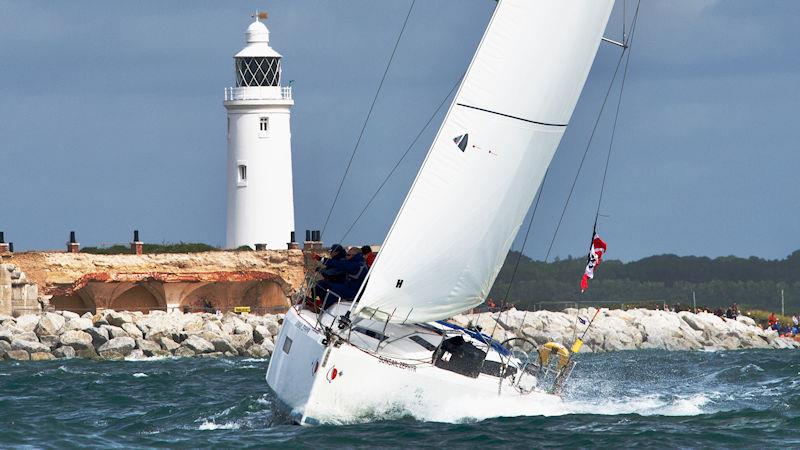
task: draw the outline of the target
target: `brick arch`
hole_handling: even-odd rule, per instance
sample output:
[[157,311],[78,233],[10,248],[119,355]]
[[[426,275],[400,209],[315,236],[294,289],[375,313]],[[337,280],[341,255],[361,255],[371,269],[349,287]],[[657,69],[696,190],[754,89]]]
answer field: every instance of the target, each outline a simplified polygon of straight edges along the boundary
[[82,315],[86,312],[90,312],[95,315],[96,309],[96,305],[90,296],[82,296],[76,292],[64,295],[53,295],[49,301],[50,305],[54,307],[57,310],[64,310],[74,312]]
[[158,299],[144,286],[140,284],[136,284],[120,293],[111,300],[109,308],[121,311],[137,311],[148,312],[151,310],[164,310],[167,306]]
[[235,306],[249,306],[254,313],[272,312],[285,309],[290,305],[284,285],[276,280],[250,280],[248,281],[224,281],[209,283],[194,290],[181,300],[180,306],[181,310],[198,311],[204,311],[207,302],[215,309],[226,311],[232,310]]

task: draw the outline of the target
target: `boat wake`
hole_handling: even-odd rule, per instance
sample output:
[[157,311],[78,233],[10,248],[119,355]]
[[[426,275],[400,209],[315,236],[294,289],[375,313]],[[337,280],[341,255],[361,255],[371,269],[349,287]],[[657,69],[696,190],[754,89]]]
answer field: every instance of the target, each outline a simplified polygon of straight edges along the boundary
[[495,396],[482,398],[468,396],[461,399],[451,399],[445,402],[434,402],[414,396],[390,403],[386,402],[377,402],[364,405],[356,411],[343,411],[317,418],[321,423],[332,424],[349,424],[409,418],[427,422],[466,423],[501,417],[581,415],[629,415],[652,416],[693,416],[714,412],[711,407],[715,402],[707,395],[699,394],[686,396],[660,395],[656,394],[634,397],[623,397],[598,401],[575,399],[562,399],[546,394],[537,395],[509,399]]

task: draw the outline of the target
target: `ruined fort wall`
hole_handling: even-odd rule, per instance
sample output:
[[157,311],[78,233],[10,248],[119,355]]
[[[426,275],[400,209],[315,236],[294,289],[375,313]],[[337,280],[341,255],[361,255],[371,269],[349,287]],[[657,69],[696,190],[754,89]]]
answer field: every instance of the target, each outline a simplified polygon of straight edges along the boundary
[[[218,251],[197,253],[100,255],[83,253],[31,252],[3,255],[5,265],[15,268],[0,276],[0,313],[15,314],[34,312],[39,308],[39,300],[48,300],[53,307],[81,313],[109,308],[146,311],[158,309],[165,310],[173,309],[196,310],[208,307],[229,310],[236,306],[248,306],[268,312],[275,312],[289,305],[289,297],[301,284],[304,278],[304,254],[298,250],[267,250],[263,251]],[[23,273],[25,285],[22,290],[18,279],[14,281],[14,289],[5,279]],[[8,296],[13,297],[10,306],[6,302]]]

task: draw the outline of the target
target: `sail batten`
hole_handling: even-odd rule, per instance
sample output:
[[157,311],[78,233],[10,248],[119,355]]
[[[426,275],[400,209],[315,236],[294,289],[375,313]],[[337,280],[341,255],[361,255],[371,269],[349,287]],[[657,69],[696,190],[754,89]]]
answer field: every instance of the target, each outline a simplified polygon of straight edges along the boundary
[[355,311],[365,315],[384,314],[382,320],[420,322],[447,318],[478,305],[484,301],[501,267],[562,137],[587,77],[613,5],[613,0],[556,1],[550,0],[500,0],[460,87],[374,264]]

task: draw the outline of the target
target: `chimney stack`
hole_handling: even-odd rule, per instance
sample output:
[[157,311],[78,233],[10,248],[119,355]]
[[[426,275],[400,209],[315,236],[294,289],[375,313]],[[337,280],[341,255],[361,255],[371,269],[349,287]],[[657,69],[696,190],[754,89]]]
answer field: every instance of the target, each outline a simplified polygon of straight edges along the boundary
[[263,243],[256,243],[255,246],[255,251],[263,251],[267,250],[267,244]]
[[70,235],[68,244],[67,245],[67,252],[72,253],[78,253],[80,250],[80,244],[76,241],[75,231],[70,231]]
[[314,248],[317,250],[322,250],[323,246],[322,240],[321,237],[321,231],[319,230],[315,230],[314,233]]
[[0,230],[0,254],[2,253],[13,252],[13,248],[9,243],[5,243],[4,236],[4,232]]
[[295,231],[291,231],[290,234],[290,239],[288,243],[287,242],[287,246],[288,250],[299,249],[299,245],[296,241]]
[[140,240],[139,235],[139,230],[134,230],[133,240],[130,245],[131,253],[137,255],[142,255],[143,251],[143,244]]

